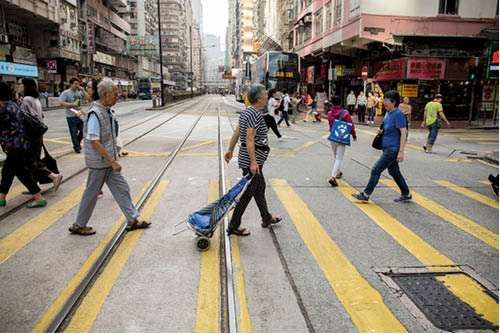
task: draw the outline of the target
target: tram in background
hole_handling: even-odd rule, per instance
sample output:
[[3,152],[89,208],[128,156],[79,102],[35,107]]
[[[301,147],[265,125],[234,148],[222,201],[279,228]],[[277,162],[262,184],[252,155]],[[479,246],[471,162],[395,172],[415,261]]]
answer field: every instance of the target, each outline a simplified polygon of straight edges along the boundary
[[264,85],[268,90],[273,88],[280,92],[286,91],[289,93],[297,91],[297,87],[300,81],[299,70],[298,55],[295,53],[272,51],[268,51],[251,64],[251,80],[252,84],[258,83]]
[[247,90],[250,85],[250,81],[246,74],[247,73],[246,69],[238,69],[236,73],[236,77],[234,91],[235,97],[237,102],[243,102],[245,101],[245,97]]
[[151,99],[152,97],[152,83],[150,78],[140,77],[137,80],[138,94],[138,98],[144,100]]

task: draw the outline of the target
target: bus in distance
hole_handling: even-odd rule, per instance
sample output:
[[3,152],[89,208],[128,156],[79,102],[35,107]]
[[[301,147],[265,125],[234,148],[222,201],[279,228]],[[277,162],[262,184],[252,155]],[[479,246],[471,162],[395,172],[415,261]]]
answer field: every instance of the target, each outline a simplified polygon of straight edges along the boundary
[[265,86],[267,90],[274,88],[278,91],[282,92],[286,90],[289,93],[297,91],[297,87],[300,79],[299,72],[298,56],[296,53],[272,51],[268,51],[251,64],[251,80],[252,84],[261,84]]

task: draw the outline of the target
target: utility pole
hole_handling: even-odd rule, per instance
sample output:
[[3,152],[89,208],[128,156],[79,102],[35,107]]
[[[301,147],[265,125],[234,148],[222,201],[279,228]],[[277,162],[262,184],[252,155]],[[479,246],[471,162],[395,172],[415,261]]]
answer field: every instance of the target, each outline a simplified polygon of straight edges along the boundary
[[193,45],[192,43],[193,39],[192,32],[192,28],[191,26],[189,27],[190,31],[190,80],[191,94],[191,98],[193,98]]
[[163,107],[165,106],[164,99],[165,99],[164,94],[163,72],[162,49],[162,45],[161,28],[160,4],[160,0],[157,0],[158,18],[158,27],[159,47],[160,67],[160,82],[161,102],[161,106]]

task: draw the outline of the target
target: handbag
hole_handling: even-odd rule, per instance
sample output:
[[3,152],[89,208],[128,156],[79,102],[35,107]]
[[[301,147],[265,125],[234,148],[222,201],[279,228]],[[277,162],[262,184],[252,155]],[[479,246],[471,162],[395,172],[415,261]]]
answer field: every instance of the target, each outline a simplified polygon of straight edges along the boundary
[[31,138],[38,138],[42,136],[43,134],[47,132],[48,128],[44,122],[40,120],[36,117],[28,113],[23,113],[24,122],[23,120],[23,122],[27,136]]
[[[44,158],[41,159],[41,162],[46,166],[48,170],[55,174],[59,174],[59,171],[57,166],[57,162],[48,152],[45,146],[46,145],[42,145],[44,152]],[[39,184],[46,184],[54,182],[48,177],[43,177],[38,179]]]
[[331,132],[328,138],[328,140],[341,144],[345,145],[350,146],[350,137],[352,126],[352,124],[342,121],[342,118],[345,111],[345,109],[344,109],[341,114],[339,120],[335,120],[335,121],[332,126]]
[[[377,134],[372,143],[372,147],[378,150],[382,150],[383,146],[382,141],[383,143],[383,133],[379,134]],[[380,126],[381,131],[382,130],[384,125],[384,122],[382,122]]]

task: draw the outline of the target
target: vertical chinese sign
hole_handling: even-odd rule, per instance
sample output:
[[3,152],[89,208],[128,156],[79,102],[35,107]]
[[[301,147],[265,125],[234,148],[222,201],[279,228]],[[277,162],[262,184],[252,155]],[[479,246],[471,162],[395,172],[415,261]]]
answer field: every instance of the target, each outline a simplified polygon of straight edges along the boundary
[[95,54],[95,30],[94,23],[90,22],[87,22],[87,49],[89,54]]

